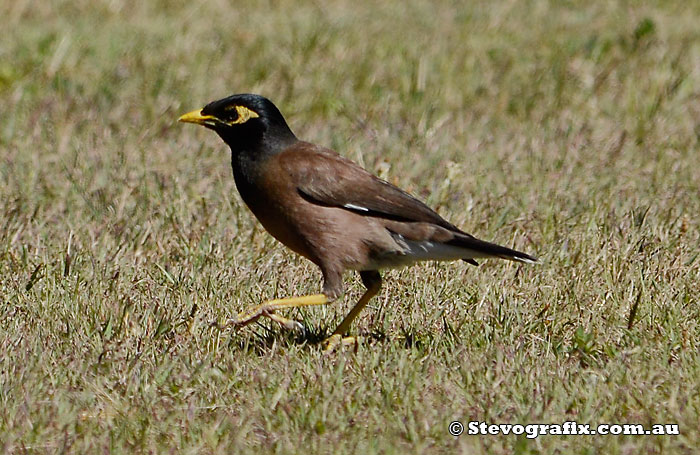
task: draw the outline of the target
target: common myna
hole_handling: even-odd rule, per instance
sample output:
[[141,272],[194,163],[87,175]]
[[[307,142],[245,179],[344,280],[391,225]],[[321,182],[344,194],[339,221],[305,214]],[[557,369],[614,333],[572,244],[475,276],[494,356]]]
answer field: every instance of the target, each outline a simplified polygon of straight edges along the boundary
[[347,270],[358,270],[366,291],[327,341],[327,349],[331,350],[340,343],[347,344],[355,341],[353,337],[344,338],[353,320],[379,290],[381,285],[380,269],[401,267],[425,260],[460,260],[476,265],[475,259],[494,257],[527,263],[536,262],[533,256],[505,247],[478,239],[454,226],[413,196],[371,174],[351,161],[326,148],[299,140],[291,130],[277,107],[265,97],[252,94],[237,94],[208,104],[203,108],[180,116],[179,121],[199,124],[215,131],[231,149],[234,180],[242,199],[267,231],[290,249],[314,262],[321,270],[324,280],[322,294],[271,300],[241,313],[228,324],[243,326],[265,316],[291,329],[301,324],[276,314],[281,309],[331,303],[343,293],[342,274]]

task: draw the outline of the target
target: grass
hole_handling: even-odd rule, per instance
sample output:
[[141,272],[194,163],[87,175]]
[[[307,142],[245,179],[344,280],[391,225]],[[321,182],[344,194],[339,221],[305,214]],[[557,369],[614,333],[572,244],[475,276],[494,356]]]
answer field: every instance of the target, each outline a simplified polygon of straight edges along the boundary
[[[686,1],[516,2],[319,2],[75,1],[34,2],[20,0],[0,5],[8,30],[0,46],[0,448],[6,453],[296,453],[613,453],[693,453],[700,444],[700,330],[699,325],[700,139],[700,8]],[[332,330],[362,291],[357,277],[348,275],[346,297],[332,306],[285,313],[305,324],[312,336],[302,339],[265,322],[238,332],[215,330],[209,324],[265,299],[319,291],[319,271],[272,240],[252,218],[234,190],[227,148],[210,132],[174,122],[178,115],[234,92],[259,92],[274,100],[300,138],[327,145],[418,196],[466,231],[537,254],[542,264],[533,267],[489,260],[477,268],[459,263],[430,263],[384,274],[386,286],[353,326],[367,340],[356,352],[344,351],[325,359],[314,341]],[[446,428],[452,420],[503,423],[678,423],[679,436],[540,436],[450,436]]]

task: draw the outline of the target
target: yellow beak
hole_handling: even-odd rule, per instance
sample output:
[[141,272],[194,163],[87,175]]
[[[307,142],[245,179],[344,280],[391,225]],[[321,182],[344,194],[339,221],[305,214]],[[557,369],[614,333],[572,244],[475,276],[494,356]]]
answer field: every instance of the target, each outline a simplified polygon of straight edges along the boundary
[[211,125],[215,124],[218,120],[215,116],[207,115],[202,115],[202,108],[194,111],[187,113],[179,117],[178,121],[183,122],[193,123],[201,125]]

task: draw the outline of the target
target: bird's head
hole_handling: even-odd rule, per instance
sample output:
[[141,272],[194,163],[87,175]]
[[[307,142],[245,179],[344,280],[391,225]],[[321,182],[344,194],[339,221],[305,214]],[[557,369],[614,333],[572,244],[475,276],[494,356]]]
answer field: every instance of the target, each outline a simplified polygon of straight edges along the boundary
[[288,126],[283,116],[274,104],[266,98],[256,94],[236,94],[223,99],[211,102],[201,109],[190,112],[181,116],[178,121],[193,123],[204,126],[215,131],[234,151],[247,150],[263,144],[265,150],[269,151],[282,148],[289,143],[297,140]]

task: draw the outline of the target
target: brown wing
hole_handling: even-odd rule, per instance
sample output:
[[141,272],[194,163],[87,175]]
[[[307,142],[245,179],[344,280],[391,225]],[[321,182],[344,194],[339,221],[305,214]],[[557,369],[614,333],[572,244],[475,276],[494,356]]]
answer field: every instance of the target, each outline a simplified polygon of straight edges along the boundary
[[461,230],[447,221],[423,203],[406,192],[371,174],[353,162],[328,149],[305,142],[298,142],[281,153],[279,157],[284,167],[288,171],[300,194],[308,200],[321,205],[340,207],[360,213],[400,221],[411,221],[432,223],[450,230],[464,234]]
[[498,257],[523,262],[535,262],[536,258],[515,250],[478,239],[464,232],[444,219],[423,203],[409,194],[385,181],[378,178],[351,161],[344,158],[331,150],[305,142],[298,142],[281,153],[278,158],[281,166],[288,172],[298,191],[304,198],[315,204],[342,208],[369,216],[381,217],[387,220],[386,225],[387,229],[402,237],[418,241],[424,240],[442,243],[469,251],[469,255],[478,254],[462,259],[474,265],[478,265],[472,257]]

